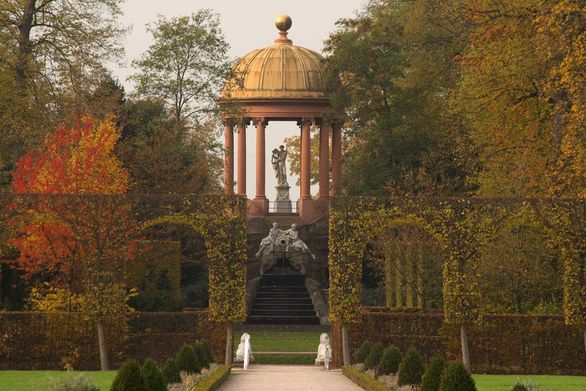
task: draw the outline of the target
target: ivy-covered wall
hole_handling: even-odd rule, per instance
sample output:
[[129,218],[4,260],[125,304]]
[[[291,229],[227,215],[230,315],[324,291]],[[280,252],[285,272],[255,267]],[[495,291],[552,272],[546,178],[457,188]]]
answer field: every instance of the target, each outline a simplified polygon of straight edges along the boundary
[[[0,312],[0,370],[64,369],[66,365],[78,370],[99,370],[99,363],[95,324],[79,314],[71,313],[11,312]],[[218,361],[223,361],[223,349],[225,345],[225,331],[215,323],[208,320],[209,313],[203,310],[194,312],[154,313],[134,312],[127,315],[128,327],[124,332],[107,327],[112,363],[115,368],[123,361],[130,358],[142,360],[152,358],[161,364],[176,353],[184,343],[191,343],[199,339],[206,339],[210,344]]]
[[[524,315],[503,314],[499,315],[485,315],[483,322],[474,325],[470,328],[469,339],[472,368],[475,373],[514,374],[545,374],[586,375],[586,358],[580,328],[565,326],[563,315]],[[365,308],[361,310],[359,323],[349,326],[351,353],[355,352],[363,341],[379,342],[386,346],[394,345],[404,352],[414,345],[427,361],[438,354],[453,360],[460,360],[461,350],[458,327],[446,325],[441,312],[402,311],[385,308]],[[341,335],[339,324],[332,326],[332,335],[334,364],[340,365],[342,356],[340,339]]]

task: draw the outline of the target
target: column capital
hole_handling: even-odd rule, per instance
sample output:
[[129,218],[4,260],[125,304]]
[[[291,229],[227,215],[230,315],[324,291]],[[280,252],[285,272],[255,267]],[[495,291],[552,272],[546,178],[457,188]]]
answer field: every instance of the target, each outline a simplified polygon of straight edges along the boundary
[[257,118],[253,118],[252,121],[255,126],[257,126],[260,124],[264,124],[264,126],[267,126],[269,122],[266,118],[262,117],[255,117]]
[[229,127],[233,128],[237,125],[237,121],[235,119],[231,118],[222,118],[222,123],[224,127]]
[[250,118],[241,118],[236,121],[236,122],[238,126],[247,126],[251,124]]
[[297,123],[297,125],[301,127],[304,126],[310,126],[314,124],[315,122],[315,118],[311,117],[303,117],[305,118],[301,118]]

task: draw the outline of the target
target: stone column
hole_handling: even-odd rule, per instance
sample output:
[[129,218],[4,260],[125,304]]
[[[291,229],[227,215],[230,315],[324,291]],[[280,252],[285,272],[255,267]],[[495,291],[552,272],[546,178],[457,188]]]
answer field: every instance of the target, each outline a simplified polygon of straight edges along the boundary
[[266,162],[265,147],[265,131],[267,123],[264,118],[258,118],[254,121],[256,128],[256,195],[255,199],[260,200],[266,200],[266,170],[265,166]]
[[238,195],[246,195],[246,133],[247,121],[242,120],[238,125],[238,166],[237,185],[237,189]]
[[320,128],[320,145],[319,168],[319,199],[325,199],[329,198],[329,140],[330,128],[331,126],[329,122],[323,119]]
[[228,121],[224,122],[225,139],[224,148],[225,148],[224,165],[224,190],[225,194],[230,195],[234,195],[234,137],[233,124]]
[[341,168],[342,148],[341,125],[342,125],[340,121],[335,121],[333,126],[332,139],[332,196],[336,196],[340,189],[341,177]]
[[313,120],[304,118],[301,122],[301,161],[300,184],[300,199],[310,199],[311,197],[310,189],[311,167],[311,152],[310,131]]

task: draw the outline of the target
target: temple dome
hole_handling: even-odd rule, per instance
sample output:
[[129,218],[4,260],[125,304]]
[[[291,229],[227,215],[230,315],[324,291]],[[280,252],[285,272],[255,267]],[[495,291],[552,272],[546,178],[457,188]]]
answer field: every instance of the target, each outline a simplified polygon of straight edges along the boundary
[[291,20],[286,16],[282,16],[277,19],[276,24],[280,31],[280,35],[271,46],[253,51],[241,58],[234,66],[235,76],[227,82],[222,95],[223,100],[261,100],[265,99],[280,100],[327,99],[323,58],[319,53],[293,44],[287,37],[287,31],[291,26]]

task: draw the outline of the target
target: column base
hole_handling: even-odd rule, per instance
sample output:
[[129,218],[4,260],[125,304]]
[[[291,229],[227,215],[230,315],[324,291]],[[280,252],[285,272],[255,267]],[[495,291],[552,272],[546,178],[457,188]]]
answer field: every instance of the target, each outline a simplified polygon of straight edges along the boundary
[[248,201],[248,216],[253,217],[263,217],[268,215],[269,209],[269,202],[267,198],[259,197]]

